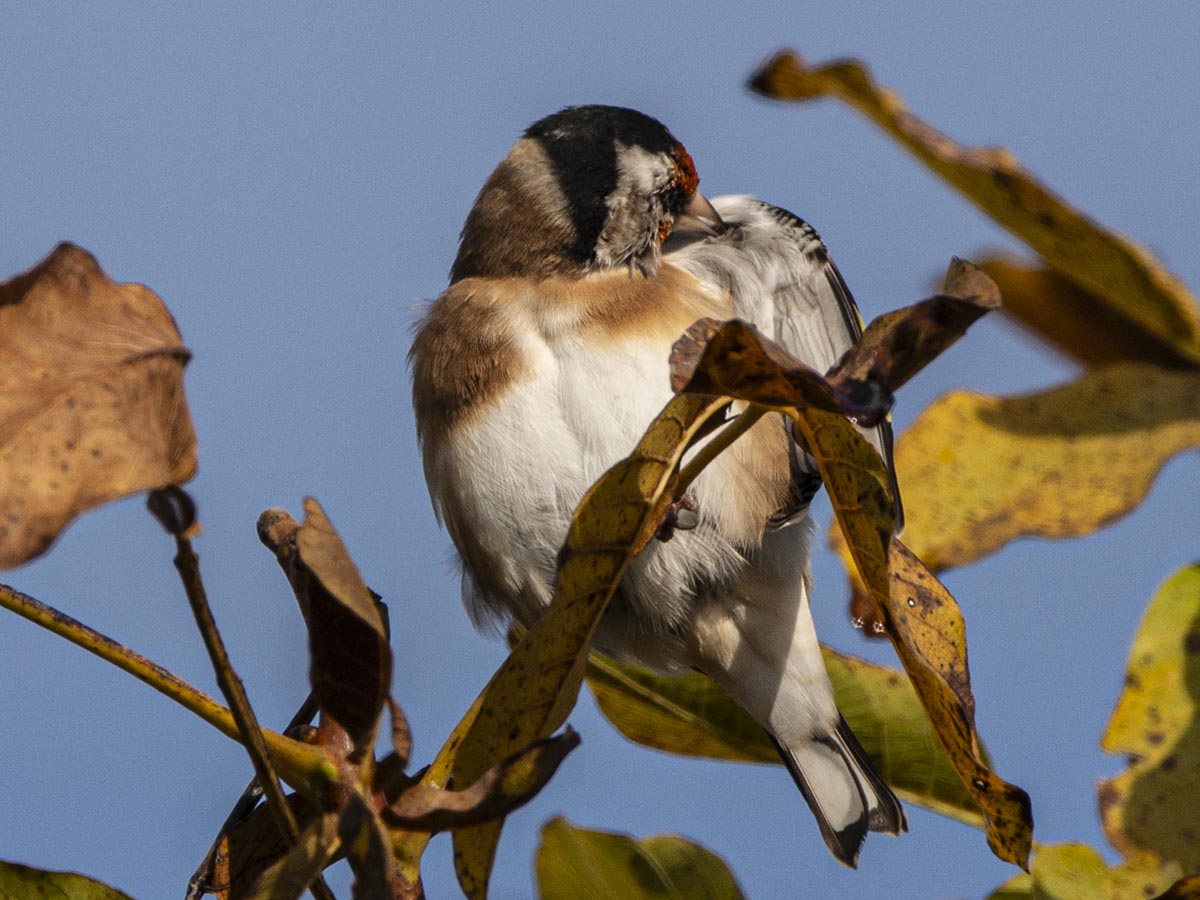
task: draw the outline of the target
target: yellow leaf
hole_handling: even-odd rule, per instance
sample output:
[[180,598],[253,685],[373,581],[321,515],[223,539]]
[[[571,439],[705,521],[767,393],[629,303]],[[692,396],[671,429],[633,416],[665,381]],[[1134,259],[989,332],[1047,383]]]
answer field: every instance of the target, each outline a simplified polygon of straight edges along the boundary
[[1088,372],[1075,382],[1035,394],[1000,399],[966,392],[951,393],[931,405],[898,440],[895,455],[907,512],[906,543],[935,571],[984,557],[1018,536],[1029,535],[1058,538],[1083,536],[1127,514],[1143,500],[1161,466],[1178,452],[1200,445],[1200,372],[1171,372],[1147,365],[1126,364]]
[[[807,403],[816,393],[807,382],[822,379],[755,332],[734,321],[707,334],[708,345],[695,364],[694,385],[713,386],[733,398],[778,408],[793,420],[797,438],[816,461],[845,541],[881,622],[894,645],[952,765],[983,811],[989,847],[998,857],[1025,867],[1032,841],[1032,817],[1028,795],[1019,788],[1002,781],[983,761],[974,722],[974,703],[967,670],[965,631],[960,611],[952,596],[908,549],[893,538],[893,506],[887,470],[880,456],[844,415]],[[722,355],[727,330],[737,336],[736,354]],[[703,340],[705,335],[689,333],[690,340]],[[901,365],[897,371],[911,371],[911,365]]]
[[667,835],[638,840],[626,835],[574,828],[565,819],[557,818],[544,825],[535,863],[541,900],[741,900],[745,897],[724,862],[713,853],[683,838]]
[[[624,735],[647,746],[683,755],[742,761],[781,764],[780,755],[761,727],[725,691],[700,672],[670,679],[593,653],[586,677],[601,710]],[[984,824],[980,810],[950,764],[905,673],[823,648],[825,662],[839,707],[879,773],[901,798],[981,828]]]
[[1171,345],[1189,359],[1200,362],[1200,308],[1186,286],[1142,246],[1092,220],[1041,184],[1006,150],[998,148],[967,148],[912,115],[893,91],[877,85],[864,65],[851,59],[813,68],[788,50],[768,61],[751,79],[752,88],[778,99],[806,100],[833,95],[863,113],[953,187],[1042,255],[1050,266]]
[[1138,853],[1111,869],[1096,850],[1082,843],[1040,846],[1033,858],[1032,874],[1020,874],[988,895],[987,900],[1149,900],[1178,878],[1178,864],[1163,862],[1151,853]]
[[[608,471],[587,493],[577,509],[560,558],[554,601],[544,615],[520,640],[439,755],[443,765],[452,757],[453,777],[460,788],[471,784],[491,766],[553,732],[565,721],[577,698],[592,636],[601,615],[631,559],[651,540],[672,500],[679,461],[694,435],[727,400],[684,395],[674,398],[652,424],[633,453]],[[469,898],[484,898],[502,822],[495,822],[454,831],[455,865],[461,886]]]
[[0,861],[0,897],[28,900],[124,900],[130,900],[128,895],[114,888],[80,874],[68,872],[56,872],[37,869],[12,862]]
[[1151,363],[1166,368],[1187,368],[1196,366],[1171,343],[1140,327],[1097,295],[1079,286],[1050,268],[1002,255],[985,259],[979,265],[997,284],[1004,298],[1003,311],[1041,337],[1057,350],[1089,367],[1125,362]]
[[1101,816],[1107,838],[1126,854],[1141,847],[1180,864],[1184,872],[1200,872],[1200,829],[1196,799],[1200,794],[1200,565],[1189,566],[1167,580],[1153,599],[1132,644],[1124,688],[1100,744],[1106,752],[1131,756],[1131,768],[1100,786]]

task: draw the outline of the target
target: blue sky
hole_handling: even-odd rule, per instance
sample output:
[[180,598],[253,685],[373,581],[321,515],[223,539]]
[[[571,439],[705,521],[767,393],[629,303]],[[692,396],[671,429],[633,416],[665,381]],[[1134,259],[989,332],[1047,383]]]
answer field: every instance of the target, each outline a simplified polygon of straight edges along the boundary
[[[304,632],[286,586],[253,532],[259,511],[313,494],[324,504],[368,579],[391,605],[396,663],[394,692],[412,721],[418,763],[427,762],[503,656],[502,644],[473,633],[459,604],[448,539],[433,522],[416,452],[404,359],[414,318],[444,286],[462,220],[485,177],[526,124],[569,103],[628,104],[661,118],[690,149],[707,194],[753,193],[802,215],[820,229],[867,318],[926,295],[950,257],[1013,244],[852,111],[832,102],[784,107],[750,95],[742,84],[756,63],[786,44],[813,60],[859,55],[923,117],[964,142],[1003,144],[1073,203],[1149,245],[1190,285],[1199,285],[1200,169],[1197,165],[1200,8],[1192,5],[840,3],[542,5],[538,4],[7,4],[0,25],[0,276],[28,268],[62,239],[83,244],[116,279],[145,282],[168,302],[194,355],[186,385],[200,440],[201,474],[191,487],[206,531],[197,544],[217,618],[262,721],[282,725],[305,694]],[[13,616],[0,617],[1,857],[94,874],[141,898],[177,897],[250,770],[241,749],[143,685]],[[1001,775],[1031,792],[1039,840],[1101,842],[1093,783],[1121,767],[1095,747],[1121,682],[1128,642],[1155,585],[1198,553],[1194,528],[1179,527],[1200,500],[1196,455],[1168,464],[1144,508],[1093,538],[1075,543],[1018,542],[984,563],[946,576],[967,617],[980,727]],[[494,881],[495,898],[531,896],[531,860],[541,822],[558,813],[589,827],[689,835],[727,858],[750,899],[829,895],[869,898],[981,897],[1013,871],[990,856],[980,832],[910,808],[910,835],[869,840],[857,873],[836,866],[783,769],[678,759],[629,745],[600,718],[586,695],[571,720],[584,740],[540,798],[509,820]],[[45,558],[3,578],[214,691],[213,679],[173,572],[170,543],[135,498],[85,516]],[[1066,380],[1074,369],[999,319],[987,321],[901,393],[895,417],[901,429],[933,398],[955,387],[1014,393]],[[891,662],[889,647],[865,644],[846,622],[844,576],[824,551],[815,566],[818,631],[836,647]],[[426,858],[429,896],[455,897],[447,839],[437,839]]]

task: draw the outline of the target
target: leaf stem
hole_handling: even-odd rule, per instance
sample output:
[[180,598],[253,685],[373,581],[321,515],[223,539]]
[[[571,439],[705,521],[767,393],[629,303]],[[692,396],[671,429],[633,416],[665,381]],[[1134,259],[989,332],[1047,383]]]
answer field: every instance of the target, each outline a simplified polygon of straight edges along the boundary
[[289,846],[294,846],[299,836],[299,828],[294,815],[287,804],[283,790],[269,757],[262,732],[239,677],[233,667],[216,625],[200,574],[198,558],[187,534],[175,534],[177,552],[174,561],[199,630],[211,660],[219,686],[229,705],[231,713],[255,771],[258,784],[263,790],[267,804]]
[[676,500],[682,496],[704,469],[719,455],[752,427],[770,410],[765,407],[750,404],[733,419],[726,424],[706,443],[700,448],[694,458],[682,468],[675,491]]

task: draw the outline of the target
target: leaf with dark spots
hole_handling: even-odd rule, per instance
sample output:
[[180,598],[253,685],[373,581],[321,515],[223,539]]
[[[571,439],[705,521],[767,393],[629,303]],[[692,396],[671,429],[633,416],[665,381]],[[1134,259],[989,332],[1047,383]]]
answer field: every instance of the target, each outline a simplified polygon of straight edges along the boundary
[[[949,393],[926,409],[896,443],[895,462],[902,481],[906,515],[905,543],[935,571],[972,562],[1024,535],[1060,538],[1084,536],[1128,514],[1144,499],[1162,466],[1176,454],[1200,445],[1200,371],[1170,371],[1143,364],[1122,364],[1090,371],[1072,383],[1031,394],[1002,398],[964,392]],[[848,561],[839,533],[831,531],[831,542]]]
[[[676,373],[686,390],[719,391],[722,396],[779,409],[792,420],[797,436],[817,463],[843,537],[870,598],[954,768],[984,813],[989,847],[1001,858],[1026,867],[1032,842],[1032,815],[1028,796],[993,773],[980,755],[966,660],[965,634],[961,614],[951,595],[915,557],[893,538],[893,506],[887,470],[879,455],[841,412],[830,411],[828,403],[809,401],[831,396],[818,387],[828,383],[804,367],[790,367],[782,351],[761,340],[758,334],[741,323],[729,323],[714,331],[706,324],[692,339],[709,338],[693,373]],[[951,266],[950,286],[965,296],[989,296],[986,277],[965,266]],[[903,329],[884,325],[879,346],[920,347],[922,353],[937,353],[944,340],[904,340]],[[893,375],[910,374],[918,355],[915,351],[897,354]],[[948,335],[961,334],[961,321],[950,315]],[[923,313],[916,313],[913,321],[923,321]]]
[[183,369],[190,356],[164,303],[144,285],[113,283],[90,254],[71,244],[62,244],[33,269],[0,285],[0,509],[0,569],[16,566],[43,552],[74,517],[89,509],[133,493],[188,481],[197,469],[195,436],[183,390]]
[[751,87],[765,95],[785,100],[808,100],[833,95],[863,113],[951,186],[1040,254],[1051,268],[1098,297],[1109,308],[1134,321],[1194,363],[1200,361],[1200,306],[1184,284],[1146,248],[1098,223],[1046,188],[1004,148],[962,146],[913,115],[894,92],[877,84],[862,62],[843,60],[812,67],[791,51],[783,51],[766,63],[752,76]]
[[872,321],[863,334],[829,373],[829,379],[836,387],[848,381],[852,384],[877,383],[894,393],[931,361],[956,342],[976,320],[1001,306],[999,290],[988,276],[969,262],[955,257],[948,268],[942,294],[910,306],[884,314]]
[[320,710],[345,728],[358,751],[369,751],[390,689],[392,658],[384,623],[372,595],[341,540],[318,503],[313,498],[305,498],[305,520],[296,534],[296,590],[308,629],[311,655],[310,678]]
[[1148,607],[1130,650],[1127,680],[1101,741],[1103,751],[1129,756],[1129,769],[1099,786],[1101,820],[1108,840],[1123,853],[1146,850],[1178,863],[1184,872],[1200,872],[1200,834],[1195,801],[1200,791],[1200,657],[1188,649],[1200,636],[1200,565],[1189,566],[1176,573],[1162,585]]
[[[854,417],[865,426],[879,423],[891,408],[892,396],[878,385],[868,385],[845,379],[833,384],[761,333],[753,324],[736,319],[723,323],[704,318],[693,324],[672,349],[671,387],[678,392],[719,396],[737,396],[733,383],[743,395],[751,388],[759,405],[777,408],[803,404]],[[733,381],[726,381],[726,373],[735,373]]]
[[[577,699],[592,635],[629,562],[654,536],[672,502],[681,458],[697,433],[728,404],[719,398],[680,396],[671,400],[651,425],[631,455],[608,470],[581,500],[560,556],[554,601],[538,622],[521,639],[447,741],[423,781],[443,787],[451,769],[457,786],[470,786],[492,766],[553,732],[564,722]],[[469,898],[484,898],[502,823],[498,821],[454,831],[455,865],[460,884]]]
[[433,832],[476,825],[503,817],[532,799],[551,778],[566,755],[579,745],[579,736],[569,726],[561,736],[538,741],[528,749],[489,769],[469,787],[459,791],[440,789],[419,783],[405,790],[383,813],[385,823],[399,827]]
[[43,870],[13,862],[0,861],[0,897],[13,900],[130,900],[128,895],[103,883],[77,873]]

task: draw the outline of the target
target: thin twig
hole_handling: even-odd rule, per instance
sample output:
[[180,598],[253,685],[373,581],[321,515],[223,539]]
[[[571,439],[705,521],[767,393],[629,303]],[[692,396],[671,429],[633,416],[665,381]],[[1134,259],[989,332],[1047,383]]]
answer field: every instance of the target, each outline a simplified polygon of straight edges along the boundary
[[183,535],[175,535],[177,554],[174,561],[198,627],[213,665],[219,686],[228,703],[257,776],[276,821],[290,846],[299,838],[299,829],[293,813],[287,805],[282,787],[267,754],[261,731],[240,679],[234,670],[216,626],[200,575],[197,557],[189,539]]
[[[229,704],[256,773],[256,779],[263,792],[268,806],[288,845],[295,846],[299,836],[299,828],[267,753],[261,730],[251,707],[243,685],[232,666],[216,626],[200,576],[197,556],[187,535],[176,535],[177,554],[175,561],[197,624],[213,664],[219,685]],[[335,900],[334,895],[319,874],[309,886],[309,890],[317,900]]]
[[[247,818],[256,807],[264,792],[256,776],[249,783],[227,816],[202,861],[189,880],[185,900],[198,900],[208,889],[207,879],[209,870],[223,840],[233,829]],[[285,730],[285,734],[290,734],[297,726],[310,723],[318,708],[314,697],[311,692],[304,702],[293,716]]]

